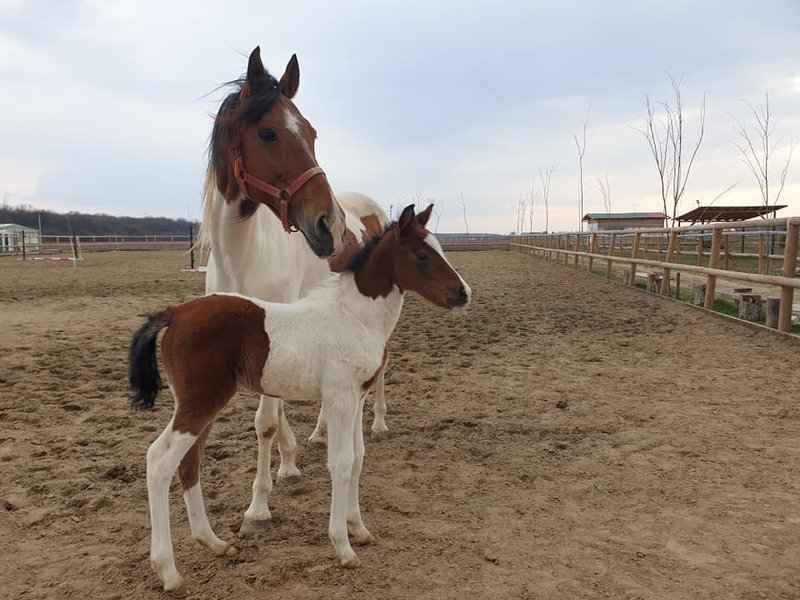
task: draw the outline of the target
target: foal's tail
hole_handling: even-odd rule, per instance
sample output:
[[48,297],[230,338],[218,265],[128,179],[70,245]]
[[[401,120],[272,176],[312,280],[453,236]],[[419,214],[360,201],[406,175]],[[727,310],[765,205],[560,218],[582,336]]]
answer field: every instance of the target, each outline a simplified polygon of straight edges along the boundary
[[156,352],[156,340],[158,332],[168,326],[170,322],[170,312],[166,310],[149,316],[147,320],[134,335],[129,350],[129,386],[134,392],[130,398],[131,407],[136,410],[143,410],[152,408],[161,387],[161,378],[159,373]]

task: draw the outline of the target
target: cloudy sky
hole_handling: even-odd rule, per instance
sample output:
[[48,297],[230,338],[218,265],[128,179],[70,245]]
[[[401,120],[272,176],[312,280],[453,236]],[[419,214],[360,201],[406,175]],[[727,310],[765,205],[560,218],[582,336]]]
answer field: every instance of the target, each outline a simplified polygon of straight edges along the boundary
[[[642,134],[645,93],[655,101],[670,99],[669,73],[681,79],[687,137],[694,140],[701,99],[706,96],[706,133],[680,208],[688,210],[736,184],[717,204],[760,204],[757,182],[737,156],[733,116],[749,117],[743,98],[759,106],[768,91],[775,125],[775,179],[794,139],[800,142],[800,2],[796,0],[664,0],[390,1],[283,2],[239,0],[235,2],[120,0],[0,0],[0,194],[8,203],[55,209],[130,215],[198,216],[210,120],[222,96],[214,87],[243,73],[248,51],[260,44],[265,65],[279,78],[292,52],[298,55],[302,75],[296,104],[319,131],[318,157],[336,190],[357,190],[373,196],[386,206],[433,198],[440,210],[439,231],[463,231],[462,194],[470,229],[506,233],[515,228],[518,199],[538,182],[538,171],[553,167],[549,215],[551,230],[577,227],[578,160],[573,137],[589,113],[584,171],[585,212],[604,210],[597,177],[608,175],[613,211],[660,210],[661,204],[654,163]],[[800,149],[781,200],[791,205],[784,213],[800,214]],[[544,228],[545,210],[540,201],[534,213],[534,229]]]

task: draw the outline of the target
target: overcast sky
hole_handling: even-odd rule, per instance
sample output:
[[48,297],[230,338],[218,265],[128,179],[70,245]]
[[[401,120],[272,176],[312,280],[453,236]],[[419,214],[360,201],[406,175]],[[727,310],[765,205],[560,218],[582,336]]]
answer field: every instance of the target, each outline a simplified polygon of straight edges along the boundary
[[[260,44],[265,66],[279,78],[292,52],[298,54],[301,75],[297,106],[319,131],[318,157],[336,191],[357,190],[371,195],[387,207],[432,198],[440,209],[439,231],[463,231],[462,192],[470,230],[506,233],[515,228],[518,198],[537,180],[538,170],[554,167],[549,209],[551,230],[577,228],[578,159],[573,139],[589,110],[584,172],[585,212],[604,210],[597,177],[608,173],[614,211],[660,211],[658,176],[643,135],[645,93],[655,100],[670,99],[668,73],[680,78],[689,142],[694,140],[701,99],[706,93],[706,134],[680,208],[687,210],[738,184],[716,204],[760,204],[757,182],[737,156],[733,116],[749,117],[743,98],[758,106],[768,91],[775,124],[775,179],[792,140],[800,141],[800,0],[678,0],[440,1],[222,2],[121,0],[0,0],[0,191],[10,204],[125,215],[199,216],[207,139],[221,94],[213,88],[244,73],[248,51]],[[800,214],[800,150],[781,199],[791,206],[781,214]],[[539,203],[534,214],[534,229],[544,228],[544,207]]]

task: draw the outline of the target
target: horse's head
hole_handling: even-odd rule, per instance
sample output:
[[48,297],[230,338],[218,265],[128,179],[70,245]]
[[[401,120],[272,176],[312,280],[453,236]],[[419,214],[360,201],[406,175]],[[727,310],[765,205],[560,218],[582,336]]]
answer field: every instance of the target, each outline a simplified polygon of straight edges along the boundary
[[338,250],[345,234],[344,215],[322,170],[318,165],[314,148],[317,132],[292,101],[299,86],[299,68],[296,56],[292,56],[281,79],[277,80],[265,70],[260,57],[260,51],[257,46],[250,55],[246,78],[234,82],[239,88],[223,101],[215,121],[211,142],[211,164],[215,172],[217,187],[227,203],[240,202],[239,212],[240,218],[249,218],[262,203],[270,208],[281,221],[288,232],[293,226],[303,233],[309,246],[317,256],[326,257]]
[[390,240],[392,257],[394,282],[402,291],[409,290],[414,291],[436,305],[450,309],[467,307],[471,298],[471,289],[445,258],[442,248],[437,239],[425,228],[434,205],[430,205],[423,211],[416,215],[413,204],[404,209],[396,225],[395,238]]

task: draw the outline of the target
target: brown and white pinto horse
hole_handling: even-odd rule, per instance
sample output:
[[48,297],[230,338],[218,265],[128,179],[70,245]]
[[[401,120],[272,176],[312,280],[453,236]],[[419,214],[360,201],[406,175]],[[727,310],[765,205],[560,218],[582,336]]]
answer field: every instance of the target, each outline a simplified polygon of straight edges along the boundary
[[271,303],[234,294],[209,295],[152,315],[134,336],[130,347],[129,382],[135,393],[130,400],[136,409],[151,408],[161,384],[156,359],[157,332],[166,328],[161,344],[166,376],[176,402],[173,418],[147,452],[147,477],[151,522],[151,562],[167,591],[182,593],[186,587],[175,566],[169,522],[169,486],[175,471],[179,471],[192,537],[218,555],[236,551],[214,534],[205,511],[199,481],[200,462],[212,424],[240,386],[275,398],[320,400],[328,431],[328,467],[333,481],[329,533],[342,566],[355,567],[360,563],[348,540],[348,530],[356,543],[370,543],[373,538],[361,518],[358,493],[364,450],[361,420],[364,398],[385,366],[385,348],[399,318],[405,291],[414,291],[436,305],[447,308],[468,306],[471,289],[448,263],[437,240],[425,228],[432,207],[415,216],[413,204],[404,210],[398,222],[359,250],[343,273],[335,274],[302,299],[289,304]]
[[[216,117],[210,142],[209,161],[205,187],[202,239],[210,249],[206,280],[206,293],[231,292],[275,302],[290,302],[302,297],[332,271],[341,270],[362,242],[381,232],[389,220],[376,202],[364,195],[351,193],[335,197],[317,162],[314,149],[316,131],[292,102],[299,85],[299,65],[294,55],[279,82],[264,69],[258,47],[250,55],[246,77],[232,83],[235,90],[224,99]],[[293,479],[300,475],[295,463],[297,445],[279,398],[262,396],[255,420],[258,443],[258,463],[252,502],[245,515],[244,534],[256,533],[266,525],[250,517],[268,512],[265,492],[271,469],[270,448],[276,436],[281,457],[278,479]],[[383,375],[376,384],[374,432],[386,432]],[[321,418],[310,440],[324,441]],[[304,235],[287,235],[295,227]],[[269,210],[259,209],[263,203]]]

